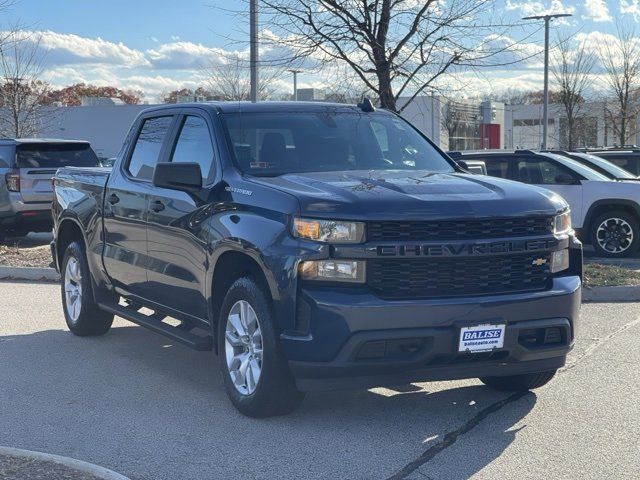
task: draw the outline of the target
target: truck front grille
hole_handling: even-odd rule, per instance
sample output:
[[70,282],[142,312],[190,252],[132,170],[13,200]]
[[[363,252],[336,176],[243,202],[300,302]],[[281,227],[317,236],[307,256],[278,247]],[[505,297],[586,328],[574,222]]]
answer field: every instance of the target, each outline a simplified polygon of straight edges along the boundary
[[520,237],[552,234],[553,228],[553,217],[547,216],[540,217],[502,218],[460,220],[422,221],[381,221],[368,223],[368,241],[402,241],[416,240],[425,241],[485,239],[507,237]]
[[370,259],[367,264],[367,284],[379,297],[387,299],[421,299],[524,292],[538,291],[548,288],[551,278],[548,253],[503,255],[479,257],[388,259]]

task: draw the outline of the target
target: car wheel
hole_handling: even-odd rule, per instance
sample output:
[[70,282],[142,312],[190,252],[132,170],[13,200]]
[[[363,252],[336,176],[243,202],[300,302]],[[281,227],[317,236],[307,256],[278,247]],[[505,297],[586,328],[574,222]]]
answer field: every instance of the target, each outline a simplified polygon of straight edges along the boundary
[[549,382],[555,375],[557,370],[543,372],[510,376],[490,377],[481,377],[480,380],[486,385],[495,389],[505,391],[527,391],[541,387]]
[[623,211],[614,211],[616,210],[598,216],[591,224],[590,240],[593,247],[598,255],[608,257],[626,257],[637,251],[640,237],[640,226],[635,216]]
[[270,303],[264,289],[251,277],[242,277],[235,281],[228,290],[222,305],[220,318],[218,324],[218,349],[220,366],[226,391],[232,403],[242,414],[252,417],[265,417],[285,414],[291,412],[300,404],[304,395],[296,389],[295,383],[281,350]]
[[79,242],[72,242],[65,251],[61,268],[61,289],[63,309],[67,325],[72,333],[79,336],[89,336],[105,334],[110,328],[114,318],[112,314],[99,309],[94,300],[89,269],[84,248]]

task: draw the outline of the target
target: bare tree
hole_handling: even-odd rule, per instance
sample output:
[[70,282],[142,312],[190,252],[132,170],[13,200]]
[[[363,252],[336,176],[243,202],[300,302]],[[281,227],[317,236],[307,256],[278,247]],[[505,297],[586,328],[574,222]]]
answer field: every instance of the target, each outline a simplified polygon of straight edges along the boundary
[[[246,101],[250,100],[250,85],[249,66],[248,61],[242,58],[238,54],[227,58],[225,63],[213,65],[207,69],[205,73],[208,77],[206,81],[208,89],[214,97],[227,101]],[[261,69],[258,90],[258,95],[261,100],[266,100],[273,97],[277,89],[276,82],[283,77],[285,72],[283,68],[272,66],[268,66]]]
[[341,67],[332,69],[331,76],[324,79],[327,83],[326,92],[326,100],[338,103],[357,103],[365,96],[373,94],[368,87],[357,77],[355,77],[349,67],[341,66]]
[[560,135],[566,137],[566,147],[571,150],[575,148],[578,134],[578,130],[584,130],[585,126],[584,112],[585,96],[585,91],[590,82],[590,75],[593,69],[596,59],[595,55],[588,50],[584,42],[579,45],[574,51],[571,47],[569,38],[559,38],[557,48],[557,58],[551,69],[554,78],[557,85],[555,90],[557,101],[561,104],[566,120],[566,135]]
[[635,29],[617,23],[617,37],[614,41],[601,43],[598,51],[601,63],[604,69],[612,100],[605,102],[605,113],[607,121],[620,145],[625,145],[637,131],[637,118],[640,111],[638,104],[637,92],[640,87],[640,43],[635,36]]
[[456,103],[451,100],[447,100],[442,106],[441,113],[441,125],[447,132],[449,141],[451,144],[451,139],[456,136],[457,131],[461,125],[461,120],[458,109],[456,107]]
[[[376,94],[382,107],[400,112],[418,95],[428,89],[432,91],[438,87],[442,76],[463,66],[472,68],[490,64],[502,64],[517,61],[507,56],[513,50],[514,42],[504,35],[511,27],[497,17],[492,0],[452,0],[445,2],[436,0],[261,0],[264,19],[278,35],[280,45],[290,48],[293,60],[304,61],[311,58],[330,68],[337,63],[347,64],[368,89]],[[397,104],[401,96],[408,97],[408,101]]]
[[41,59],[39,55],[39,38],[32,35],[27,35],[19,31],[14,31],[4,44],[0,45],[0,101],[0,106],[4,112],[0,116],[0,135],[18,138],[23,137],[36,136],[46,127],[45,123],[51,119],[52,110],[44,105],[50,89],[47,83],[39,79],[42,72]]

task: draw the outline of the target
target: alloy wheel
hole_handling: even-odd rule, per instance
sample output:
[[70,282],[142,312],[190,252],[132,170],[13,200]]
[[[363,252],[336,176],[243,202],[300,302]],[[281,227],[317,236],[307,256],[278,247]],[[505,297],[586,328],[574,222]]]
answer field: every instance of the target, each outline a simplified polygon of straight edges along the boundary
[[634,234],[633,229],[628,222],[620,218],[610,218],[603,221],[598,227],[596,233],[596,238],[600,247],[607,252],[614,254],[619,254],[624,252],[631,247],[634,239]]
[[82,291],[82,279],[79,262],[75,257],[71,256],[68,260],[66,266],[64,278],[65,299],[68,315],[74,322],[78,320],[81,311]]
[[257,388],[262,371],[263,349],[263,340],[260,325],[256,313],[250,304],[244,300],[239,300],[232,307],[228,315],[225,332],[225,350],[228,372],[236,389],[243,395],[251,395]]

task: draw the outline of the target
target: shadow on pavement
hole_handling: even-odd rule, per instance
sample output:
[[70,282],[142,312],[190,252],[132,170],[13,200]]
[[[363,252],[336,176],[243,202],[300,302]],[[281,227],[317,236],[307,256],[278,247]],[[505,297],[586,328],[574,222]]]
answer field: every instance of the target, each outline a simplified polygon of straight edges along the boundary
[[[395,389],[309,394],[298,411],[288,416],[259,420],[246,418],[237,413],[226,398],[214,354],[194,352],[139,327],[114,327],[106,336],[82,339],[59,329],[31,334],[0,336],[0,406],[0,444],[70,456],[113,469],[133,478],[295,478],[387,478],[469,422],[477,421],[485,408],[509,396],[480,385],[477,381],[425,384]],[[515,432],[510,430],[535,404],[535,395],[528,395],[521,401],[509,404],[487,419],[494,434],[481,452],[472,452],[458,463],[450,478],[464,478],[493,460],[512,442]]]

